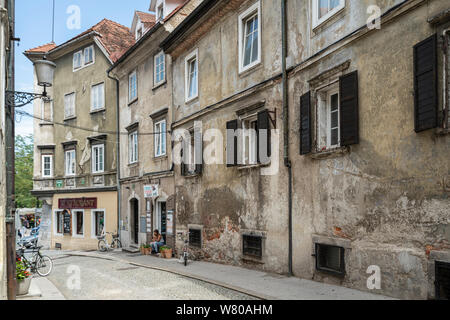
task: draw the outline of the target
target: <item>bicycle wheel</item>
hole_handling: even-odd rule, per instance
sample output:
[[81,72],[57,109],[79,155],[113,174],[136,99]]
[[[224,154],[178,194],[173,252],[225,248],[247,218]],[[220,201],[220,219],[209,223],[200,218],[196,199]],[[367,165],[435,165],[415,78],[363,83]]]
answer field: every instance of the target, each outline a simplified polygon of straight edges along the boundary
[[39,275],[43,277],[44,277],[48,276],[51,272],[53,268],[53,262],[50,257],[46,256],[42,256],[41,258],[40,256],[36,262],[36,270]]
[[121,243],[119,239],[114,239],[111,246],[112,249],[118,249],[122,248],[122,247]]
[[98,250],[101,252],[106,252],[107,250],[106,242],[103,240],[99,240],[98,245]]
[[185,268],[187,266],[188,258],[187,254],[185,254],[184,257],[184,262]]

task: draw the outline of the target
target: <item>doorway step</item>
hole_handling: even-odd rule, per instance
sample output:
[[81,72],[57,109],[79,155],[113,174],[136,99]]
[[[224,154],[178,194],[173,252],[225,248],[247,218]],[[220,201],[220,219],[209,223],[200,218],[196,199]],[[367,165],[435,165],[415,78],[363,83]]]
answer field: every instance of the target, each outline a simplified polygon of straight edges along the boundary
[[139,247],[136,245],[131,245],[127,247],[122,249],[124,252],[133,253],[139,253],[140,251]]

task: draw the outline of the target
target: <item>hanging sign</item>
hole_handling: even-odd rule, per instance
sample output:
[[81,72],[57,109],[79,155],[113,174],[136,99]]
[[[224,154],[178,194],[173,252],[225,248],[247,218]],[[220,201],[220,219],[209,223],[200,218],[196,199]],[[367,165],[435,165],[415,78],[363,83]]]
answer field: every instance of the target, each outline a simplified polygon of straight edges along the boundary
[[145,186],[144,187],[144,197],[147,198],[157,198],[159,195],[159,185],[147,185]]

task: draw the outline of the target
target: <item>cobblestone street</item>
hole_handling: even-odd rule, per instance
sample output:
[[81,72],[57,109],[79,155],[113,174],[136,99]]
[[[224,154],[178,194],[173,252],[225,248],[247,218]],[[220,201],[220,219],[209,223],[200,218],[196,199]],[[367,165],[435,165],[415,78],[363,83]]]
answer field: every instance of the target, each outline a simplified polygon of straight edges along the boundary
[[[86,257],[64,257],[55,258],[53,272],[48,278],[62,293],[68,300],[114,300],[118,299],[135,300],[250,300],[254,298],[217,286],[166,272],[148,269],[130,265],[126,263]],[[76,282],[79,274],[80,282]]]

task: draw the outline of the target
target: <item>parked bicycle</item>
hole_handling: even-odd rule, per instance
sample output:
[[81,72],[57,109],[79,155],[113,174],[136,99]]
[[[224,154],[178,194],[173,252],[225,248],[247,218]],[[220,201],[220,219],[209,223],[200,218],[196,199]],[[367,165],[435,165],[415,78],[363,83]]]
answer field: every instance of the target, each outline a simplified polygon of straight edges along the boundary
[[184,264],[186,267],[189,261],[189,238],[190,232],[187,232],[187,236],[184,237],[184,242],[183,253],[181,257],[180,255],[180,263],[184,263]]
[[[119,239],[119,235],[108,232],[106,232],[106,234],[101,236],[98,236],[98,250],[101,252],[105,252],[111,249],[118,249],[122,248],[122,245]],[[107,234],[111,234],[113,241],[112,239],[111,245],[108,241],[107,238]]]
[[[42,255],[40,251],[43,247],[41,245],[36,247],[28,248],[22,247],[18,248],[16,252],[16,258],[21,260],[25,265],[27,269],[31,269],[31,273],[36,273],[43,277],[48,276],[51,272],[53,268],[53,262],[51,258],[45,255]],[[27,258],[24,253],[30,253],[32,254],[31,258]]]

